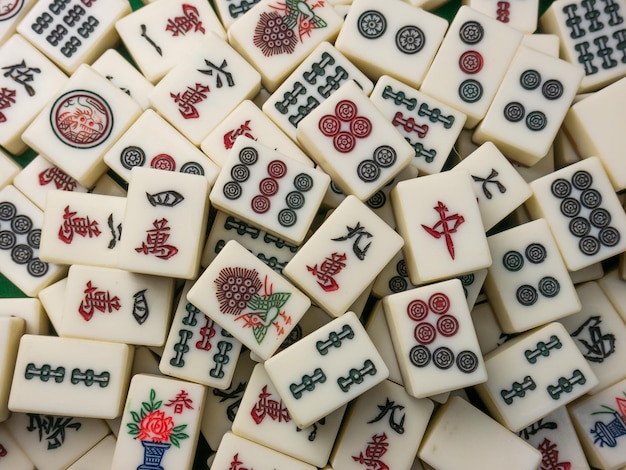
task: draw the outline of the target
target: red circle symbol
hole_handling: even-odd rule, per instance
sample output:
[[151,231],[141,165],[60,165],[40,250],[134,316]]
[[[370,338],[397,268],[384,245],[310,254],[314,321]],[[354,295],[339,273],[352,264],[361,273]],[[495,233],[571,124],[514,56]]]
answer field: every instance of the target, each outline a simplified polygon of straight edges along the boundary
[[338,118],[343,121],[346,122],[352,121],[357,115],[357,107],[352,101],[346,100],[342,100],[336,105],[335,109],[335,113]]
[[371,121],[367,118],[360,116],[355,117],[350,123],[350,129],[353,135],[357,138],[365,138],[370,134],[372,130],[372,126]]
[[422,300],[417,299],[410,302],[407,307],[407,314],[412,320],[417,321],[421,321],[427,316],[428,312],[428,307],[426,303]]
[[264,178],[259,184],[259,189],[262,195],[270,197],[274,195],[278,192],[279,186],[275,179],[269,178]]
[[341,124],[339,120],[336,116],[330,115],[325,115],[320,119],[319,124],[319,129],[325,136],[329,137],[333,137],[339,132],[341,128]]
[[268,164],[267,171],[270,176],[278,179],[284,177],[287,172],[287,166],[283,161],[279,160],[273,160]]
[[441,293],[434,293],[429,299],[429,306],[432,311],[437,314],[442,314],[447,312],[450,307],[450,303],[449,299],[445,294]]
[[151,160],[150,165],[152,168],[167,171],[175,171],[176,167],[176,163],[174,159],[171,155],[162,153],[157,155]]
[[483,67],[484,62],[481,54],[476,51],[470,50],[465,52],[460,56],[459,61],[459,66],[462,71],[467,74],[475,74],[479,72]]
[[417,325],[414,330],[414,337],[419,343],[423,345],[427,345],[431,343],[435,340],[436,336],[436,331],[434,326],[426,322],[424,322]]
[[356,140],[353,134],[343,131],[345,132],[339,132],[333,139],[333,143],[336,150],[342,153],[348,153],[353,150],[355,146]]
[[270,201],[267,197],[260,195],[256,195],[251,201],[251,207],[254,212],[262,214],[268,211],[271,205]]
[[457,319],[451,315],[444,315],[437,319],[436,329],[439,333],[445,337],[449,337],[453,336],[457,333],[459,325]]

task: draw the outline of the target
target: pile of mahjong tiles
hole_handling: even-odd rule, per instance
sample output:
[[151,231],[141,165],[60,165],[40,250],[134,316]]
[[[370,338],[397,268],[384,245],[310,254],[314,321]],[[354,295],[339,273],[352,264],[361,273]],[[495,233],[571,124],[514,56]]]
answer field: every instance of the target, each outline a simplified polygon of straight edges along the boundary
[[468,0],[462,5],[433,0],[145,0],[0,0],[0,146],[0,228],[0,470],[316,470],[476,470],[616,470],[626,468],[626,238],[624,138],[626,127],[626,0]]

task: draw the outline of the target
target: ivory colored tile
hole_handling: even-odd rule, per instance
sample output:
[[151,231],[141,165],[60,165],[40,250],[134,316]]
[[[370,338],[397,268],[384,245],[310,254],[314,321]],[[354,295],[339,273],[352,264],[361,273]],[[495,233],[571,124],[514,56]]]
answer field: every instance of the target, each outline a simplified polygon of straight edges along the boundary
[[539,0],[534,0],[526,2],[513,2],[506,0],[502,1],[496,0],[466,0],[462,3],[483,13],[510,27],[520,31],[529,35],[534,32],[537,28],[539,4]]
[[558,36],[554,34],[545,34],[538,33],[534,34],[524,34],[521,45],[537,50],[551,56],[555,57],[559,57],[559,52],[560,40]]
[[24,0],[22,1],[11,2],[0,17],[0,44],[4,43],[9,37],[15,33],[17,26],[22,19],[35,4],[38,0]]
[[366,331],[382,358],[389,371],[389,380],[403,386],[403,381],[398,362],[393,346],[388,324],[385,315],[382,301],[377,301],[374,306],[369,316],[365,325]]
[[221,22],[225,29],[227,29],[238,19],[247,12],[260,1],[258,0],[215,0],[214,5]]
[[19,446],[15,440],[7,430],[5,424],[0,424],[0,458],[3,465],[13,470],[35,470],[34,465],[23,450]]
[[623,288],[626,286],[626,282],[620,278],[618,270],[612,270],[603,276],[598,283],[613,305],[620,315],[623,321],[626,323],[626,290]]
[[63,315],[65,299],[65,292],[67,284],[67,276],[41,290],[38,294],[39,299],[47,317],[46,321],[48,320],[57,333],[60,331],[61,323]]
[[11,156],[4,152],[5,151],[0,150],[0,189],[4,188],[7,185],[12,183],[15,176],[21,171],[21,167],[13,160]]
[[14,317],[21,318],[25,321],[24,332],[26,334],[47,335],[49,328],[48,318],[41,302],[36,298],[0,298],[0,317]]
[[6,421],[9,416],[8,402],[14,368],[18,350],[19,341],[25,330],[25,322],[22,318],[6,317],[2,316],[0,319],[0,422]]
[[594,264],[580,270],[576,271],[570,271],[570,276],[572,281],[575,285],[590,281],[595,281],[601,279],[604,275],[604,269],[601,262],[594,263]]
[[116,444],[115,436],[109,435],[97,444],[84,455],[69,467],[67,470],[110,470],[111,468],[113,452]]

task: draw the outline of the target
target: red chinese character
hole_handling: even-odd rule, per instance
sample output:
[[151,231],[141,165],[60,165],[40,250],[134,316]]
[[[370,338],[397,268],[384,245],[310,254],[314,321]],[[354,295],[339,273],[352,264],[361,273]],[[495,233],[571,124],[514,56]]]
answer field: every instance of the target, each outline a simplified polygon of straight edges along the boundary
[[251,410],[251,415],[256,424],[260,424],[267,415],[272,421],[285,422],[289,422],[291,419],[289,412],[281,399],[280,401],[270,399],[271,393],[267,393],[267,385],[264,385],[258,397],[258,401]]
[[542,453],[541,470],[571,470],[571,462],[559,462],[559,452],[556,445],[546,438],[537,446],[538,450]]
[[75,217],[76,213],[71,211],[69,205],[64,208],[63,223],[59,229],[58,235],[58,239],[67,244],[72,244],[74,234],[83,237],[87,237],[92,238],[97,237],[102,233],[99,229],[98,222],[90,220],[88,216],[84,217]]
[[183,16],[178,16],[172,19],[168,19],[167,25],[165,30],[172,32],[172,36],[177,36],[180,34],[184,35],[192,30],[196,32],[200,31],[203,35],[206,32],[199,17],[199,12],[195,6],[188,4],[183,4],[182,6]]
[[165,406],[174,406],[174,414],[181,414],[184,410],[184,408],[189,409],[193,409],[192,404],[192,400],[188,396],[188,392],[181,390],[181,392],[177,394],[175,398],[169,401]]
[[40,186],[44,186],[50,183],[54,183],[56,189],[66,191],[74,191],[78,184],[76,180],[57,167],[50,167],[38,174],[38,178]]
[[[463,216],[459,215],[460,214],[447,215],[448,209],[440,200],[434,208],[439,215],[440,219],[432,228],[422,224],[422,226],[430,235],[436,239],[439,239],[443,236],[446,242],[448,252],[453,260],[455,256],[454,244],[451,235],[456,232],[459,226],[465,221]],[[452,227],[448,223],[453,223]]]
[[250,470],[246,468],[241,466],[242,464],[243,466],[243,462],[239,461],[238,458],[238,453],[234,455],[229,468],[228,470]]
[[80,315],[87,321],[91,319],[95,310],[105,313],[111,313],[120,309],[121,305],[117,296],[112,297],[108,291],[98,291],[89,280],[84,291],[85,296],[80,305],[78,310]]
[[195,119],[199,117],[199,114],[194,105],[199,103],[207,98],[207,93],[210,91],[208,86],[196,83],[195,88],[187,87],[187,90],[181,94],[170,93],[171,98],[173,98],[174,102],[178,105],[179,111],[184,119]]
[[367,470],[389,470],[389,466],[384,463],[381,458],[387,451],[389,445],[386,434],[382,433],[381,435],[375,434],[367,444],[368,444],[364,454],[360,452],[359,456],[352,456],[354,461],[366,466]]
[[320,267],[318,268],[317,264],[312,267],[307,265],[307,270],[317,277],[318,281],[317,281],[324,291],[331,292],[338,290],[339,286],[333,277],[341,272],[342,269],[346,266],[345,262],[347,258],[346,253],[340,254],[335,252],[333,253],[323,261]]
[[[0,110],[4,109],[8,109],[13,104],[16,102],[15,97],[16,91],[4,87],[0,89]],[[0,111],[0,123],[6,121],[6,116]]]
[[243,135],[249,138],[256,140],[254,136],[250,132],[251,130],[249,126],[250,120],[246,120],[245,122],[240,125],[238,129],[233,129],[226,133],[223,137],[224,146],[227,150],[232,148],[237,137]]
[[135,248],[136,252],[147,254],[154,254],[159,258],[166,260],[177,254],[178,250],[175,246],[166,244],[166,243],[170,236],[169,232],[170,228],[167,219],[163,218],[153,222],[153,228],[145,231],[147,234],[146,241],[142,243],[141,247]]

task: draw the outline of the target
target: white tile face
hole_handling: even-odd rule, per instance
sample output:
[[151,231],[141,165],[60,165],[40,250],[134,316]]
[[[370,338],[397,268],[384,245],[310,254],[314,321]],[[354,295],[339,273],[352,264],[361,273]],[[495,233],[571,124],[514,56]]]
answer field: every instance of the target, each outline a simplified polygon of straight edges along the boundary
[[273,384],[267,374],[263,365],[259,364],[255,367],[241,401],[238,412],[232,426],[233,432],[240,436],[313,465],[320,466],[327,463],[345,411],[345,406],[337,410],[308,427],[301,429],[297,426]]
[[214,11],[203,0],[166,0],[141,8],[117,22],[115,26],[124,44],[142,73],[149,81],[156,83],[190,51],[196,49],[209,34],[214,33],[225,39],[225,33]]
[[414,150],[354,82],[348,82],[306,116],[299,124],[297,130],[297,138],[300,144],[333,180],[344,193],[353,194],[361,200],[367,200],[406,167],[414,156]]
[[496,0],[469,0],[464,3],[472,8],[505,24],[510,27],[527,34],[532,34],[537,28],[539,1],[533,0],[521,2]]
[[624,419],[626,402],[625,398],[626,390],[626,381],[621,381],[599,393],[582,400],[568,407],[569,411],[590,464],[599,468],[621,469],[626,463],[624,448]]
[[134,468],[148,462],[167,468],[188,468],[192,465],[200,429],[199,425],[205,398],[205,386],[163,377],[139,374],[132,378],[122,416],[122,421],[111,468]]
[[533,217],[545,217],[561,252],[563,258],[569,270],[574,271],[578,270],[622,252],[626,249],[626,215],[598,158],[591,157],[534,181],[531,185],[534,195],[528,202],[528,207]]
[[2,98],[2,109],[0,113],[0,145],[14,154],[19,154],[25,151],[27,147],[21,139],[21,134],[28,125],[37,115],[42,108],[67,81],[66,75],[34,46],[19,35],[13,35],[0,49],[0,69],[4,72],[0,76],[0,87]]
[[225,29],[227,29],[238,19],[247,12],[261,0],[215,0],[214,5],[217,13]]
[[46,336],[24,335],[20,342],[9,403],[9,409],[20,412],[105,418],[113,418],[119,415],[123,405],[124,395],[127,389],[132,358],[132,349],[128,345],[103,342]]
[[532,195],[531,189],[517,171],[492,142],[486,142],[456,165],[455,169],[465,169],[469,171],[472,178],[474,191],[477,199],[485,231],[490,229],[521,205]]
[[361,71],[330,43],[325,41],[318,45],[281,85],[274,92],[263,105],[263,110],[291,139],[296,140],[296,130],[299,123],[303,118],[348,80],[354,80],[367,96],[372,92],[373,84]]
[[83,63],[91,63],[107,49],[114,46],[119,38],[114,28],[115,22],[122,17],[130,12],[130,4],[122,0],[115,0],[104,2],[98,2],[94,0],[70,0],[59,2],[52,0],[43,0],[31,9],[18,26],[17,31],[30,42],[34,44],[66,73],[71,74]]
[[45,211],[48,192],[53,190],[86,193],[88,189],[80,184],[72,177],[43,157],[39,155],[34,158],[14,179],[14,185],[41,209]]
[[335,317],[342,315],[374,279],[379,272],[399,250],[403,243],[402,238],[354,196],[348,196],[305,243],[284,269],[286,276],[307,293],[316,304]]
[[[254,140],[263,145],[273,148],[279,152],[303,163],[309,166],[314,166],[313,162],[280,128],[253,101],[245,100],[224,118],[200,144],[202,151],[221,168],[227,159],[230,151],[238,137],[243,136]],[[295,140],[295,127],[293,139]]]
[[63,276],[66,267],[45,262],[39,259],[39,249],[43,219],[43,212],[13,186],[9,185],[0,191],[0,261],[0,272],[28,296],[35,296],[41,289]]
[[[252,10],[250,14],[243,17],[228,29],[228,40],[240,54],[261,73],[264,88],[272,92],[320,42],[334,40],[344,21],[334,10],[331,4],[305,0],[295,3],[285,3],[274,0],[261,0]],[[277,39],[272,38],[273,28],[278,28],[282,36]]]
[[411,165],[418,169],[420,173],[429,174],[438,173],[445,163],[465,123],[466,116],[453,108],[387,75],[383,75],[377,82],[370,98],[377,107],[396,128],[414,149],[414,156]]
[[389,371],[389,375],[388,380],[392,381],[403,386],[403,381],[398,363],[392,343],[388,325],[385,316],[382,302],[378,301],[374,306],[369,316],[365,325],[367,333],[383,359]]
[[398,231],[406,242],[403,250],[410,280],[416,285],[477,271],[492,265],[478,205],[469,173],[463,170],[457,170],[418,178],[413,180],[401,182],[392,190],[391,195]]
[[0,457],[3,465],[14,470],[35,470],[34,465],[23,450],[19,446],[15,440],[8,431],[4,424],[0,424]]
[[132,168],[137,167],[149,168],[204,176],[212,186],[220,169],[173,127],[153,110],[149,109],[144,112],[104,155],[104,162],[128,183],[130,179]]
[[118,262],[120,240],[122,235],[124,215],[126,206],[126,198],[93,194],[61,191],[51,191],[47,198],[42,229],[40,255],[45,261],[63,264],[77,264],[115,267]]
[[307,427],[329,414],[376,385],[388,377],[388,369],[354,312],[349,312],[339,318],[335,319],[298,342],[266,361],[265,369],[298,427]]
[[9,417],[8,402],[16,356],[18,349],[19,341],[25,330],[25,322],[22,318],[4,317],[0,317],[0,418],[0,422],[4,421]]
[[211,465],[212,468],[220,468],[236,470],[247,470],[251,469],[262,470],[314,470],[316,467],[303,462],[302,461],[286,455],[229,432],[227,432],[221,440],[215,456]]
[[74,265],[69,270],[60,333],[65,336],[140,345],[161,346],[165,342],[174,292],[174,284],[173,279],[134,273],[113,268],[108,268]]
[[413,7],[403,2],[395,0],[387,1],[383,4],[375,0],[356,0],[352,4],[336,42],[336,47],[373,79],[377,79],[384,74],[390,75],[414,87],[420,86],[445,34],[448,24],[444,19],[422,9]]
[[449,280],[385,297],[383,303],[386,319],[406,389],[410,395],[421,398],[484,382],[487,377],[478,342],[460,281],[456,280]]
[[45,311],[39,299],[35,298],[0,298],[0,317],[17,317],[23,319],[25,323],[24,333],[28,334],[47,335],[49,330],[49,321]]
[[310,300],[301,292],[235,241],[229,241],[189,291],[187,298],[191,303],[204,312],[208,312],[212,319],[264,360],[272,356],[310,306]]
[[11,35],[15,33],[17,26],[22,19],[34,5],[37,0],[25,0],[13,1],[9,0],[7,3],[8,8],[4,9],[2,14],[0,17],[0,44],[5,42]]
[[109,49],[92,64],[93,69],[99,73],[132,98],[145,110],[150,106],[149,99],[149,95],[154,86],[142,75],[115,49]]
[[626,323],[626,290],[624,290],[625,282],[619,277],[619,273],[617,270],[613,270],[605,275],[599,282],[600,286],[622,318]]
[[478,385],[476,389],[490,412],[499,422],[514,432],[520,431],[558,408],[571,402],[591,390],[597,383],[597,378],[561,323],[553,322],[519,336],[485,356],[488,378],[487,382]]
[[[506,468],[518,470],[537,468],[541,461],[541,454],[536,450],[485,414],[460,397],[452,397],[445,405],[438,410],[423,440],[418,454],[420,459],[438,469],[475,468]],[[515,459],[510,458],[514,455]]]
[[561,57],[584,70],[585,75],[581,84],[581,92],[596,90],[626,75],[626,66],[622,60],[622,53],[620,47],[625,33],[622,25],[624,15],[626,11],[626,3],[622,0],[611,1],[606,9],[595,3],[591,4],[582,0],[559,0],[554,2],[540,18],[540,27],[543,32],[559,35]]
[[208,214],[208,181],[201,176],[183,173],[166,172],[150,168],[135,167],[132,171],[129,187],[124,225],[124,234],[119,247],[119,268],[149,274],[190,279],[197,275]]
[[15,176],[21,171],[21,167],[6,153],[0,149],[0,189],[4,188],[7,185],[12,183]]
[[193,282],[188,280],[181,293],[180,300],[176,309],[161,359],[159,368],[164,374],[202,384],[221,390],[229,388],[236,367],[241,349],[241,343],[225,330],[191,303],[186,300],[186,296]]
[[62,90],[56,93],[22,135],[24,142],[88,188],[108,169],[102,160],[104,154],[113,143],[139,115],[141,108],[132,99],[87,65],[82,65],[66,83]]
[[6,425],[12,436],[21,448],[26,450],[28,457],[37,469],[61,470],[65,469],[110,433],[110,429],[103,420],[65,416],[31,413],[13,413]]
[[489,247],[494,261],[488,272],[485,287],[486,293],[503,330],[509,333],[524,331],[576,312],[580,310],[580,302],[557,247],[544,219],[539,219],[499,233],[488,238]]
[[60,326],[63,313],[65,297],[65,290],[67,282],[67,278],[66,277],[41,290],[37,295],[45,311],[47,318],[55,331],[59,331]]
[[83,470],[88,468],[94,470],[109,470],[111,467],[113,454],[116,443],[116,439],[113,435],[109,435],[101,441],[78,460],[69,467],[68,470]]
[[303,241],[318,210],[331,180],[325,173],[309,167],[244,136],[236,141],[210,194],[210,202],[217,208],[255,225],[280,238],[297,245]]
[[547,55],[527,47],[520,47],[508,69],[489,109],[473,135],[474,141],[481,143],[493,141],[507,157],[531,167],[546,155],[576,94],[583,72],[574,65],[558,58]]
[[372,468],[386,468],[409,468],[415,457],[423,435],[434,407],[433,402],[427,399],[416,399],[408,395],[401,386],[386,380],[357,398],[343,424],[340,436],[335,446],[330,462],[334,468],[349,470],[362,470],[364,466]]
[[494,19],[466,6],[462,6],[451,24],[439,50],[419,90],[454,107],[467,115],[466,127],[474,127],[485,115],[519,44],[522,40],[523,34]]

